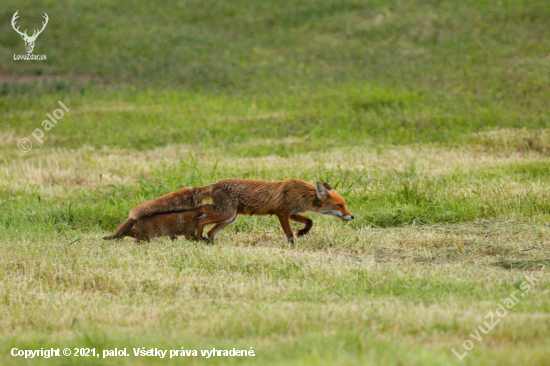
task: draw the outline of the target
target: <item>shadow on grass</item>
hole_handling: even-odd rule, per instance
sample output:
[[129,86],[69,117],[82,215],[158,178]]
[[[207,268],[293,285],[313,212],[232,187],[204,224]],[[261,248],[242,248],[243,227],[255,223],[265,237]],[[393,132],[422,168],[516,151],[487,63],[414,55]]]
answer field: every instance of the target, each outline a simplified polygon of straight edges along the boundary
[[509,270],[515,269],[526,270],[540,270],[546,266],[550,266],[550,259],[541,259],[537,260],[533,260],[513,261],[499,261],[492,263],[493,266],[500,267]]

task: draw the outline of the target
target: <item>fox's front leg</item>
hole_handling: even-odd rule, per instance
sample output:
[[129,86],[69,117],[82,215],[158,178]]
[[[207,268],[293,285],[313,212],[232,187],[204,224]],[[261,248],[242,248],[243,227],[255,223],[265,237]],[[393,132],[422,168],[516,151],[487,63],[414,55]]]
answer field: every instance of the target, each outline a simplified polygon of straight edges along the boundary
[[289,243],[294,244],[293,235],[289,220],[290,216],[288,213],[280,213],[282,214],[277,214],[277,216],[279,220],[284,232],[286,235],[289,242]]
[[307,217],[299,214],[294,214],[296,215],[290,215],[290,219],[293,221],[300,223],[305,224],[305,226],[297,232],[297,237],[300,237],[308,233],[309,231],[312,227],[313,221]]

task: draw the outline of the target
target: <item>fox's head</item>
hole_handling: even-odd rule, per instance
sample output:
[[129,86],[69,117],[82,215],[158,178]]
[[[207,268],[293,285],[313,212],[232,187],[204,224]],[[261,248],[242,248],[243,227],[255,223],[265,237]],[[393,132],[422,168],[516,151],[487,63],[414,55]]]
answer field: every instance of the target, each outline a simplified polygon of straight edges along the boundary
[[316,190],[318,199],[321,201],[321,208],[320,213],[335,216],[344,220],[349,221],[353,219],[354,217],[351,212],[347,208],[346,203],[342,196],[335,192],[330,185],[326,182],[322,184],[318,182],[316,184]]

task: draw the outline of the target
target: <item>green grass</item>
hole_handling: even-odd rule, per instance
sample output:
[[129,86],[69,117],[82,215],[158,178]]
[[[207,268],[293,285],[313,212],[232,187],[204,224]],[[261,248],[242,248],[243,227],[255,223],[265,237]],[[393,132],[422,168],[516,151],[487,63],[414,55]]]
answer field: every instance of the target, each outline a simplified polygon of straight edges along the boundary
[[[544,1],[264,1],[182,1],[117,3],[110,0],[92,3],[18,2],[7,0],[0,13],[0,80],[0,365],[184,364],[333,365],[540,365],[549,363],[548,239],[550,219],[549,100],[550,9]],[[216,246],[160,239],[140,246],[127,239],[119,243],[100,240],[122,223],[133,205],[185,186],[203,185],[230,177],[273,180],[295,177],[311,181],[327,181],[344,196],[356,219],[348,223],[313,215],[314,229],[293,246],[286,244],[276,217],[242,217],[218,235]],[[543,279],[460,361],[453,354],[485,320],[484,316],[520,287],[525,275],[533,272]],[[171,349],[255,349],[255,358],[163,359],[133,357],[132,347]],[[131,357],[99,359],[73,357],[23,359],[10,356],[12,349],[66,348],[127,349]],[[47,62],[13,61],[11,54],[24,54],[23,40],[11,29],[10,18],[18,9],[22,28],[35,28],[46,11],[51,21],[36,42],[35,54],[48,54]],[[70,109],[40,144],[30,135],[58,106],[60,100]],[[32,150],[22,154],[16,144],[25,136],[33,142]]]

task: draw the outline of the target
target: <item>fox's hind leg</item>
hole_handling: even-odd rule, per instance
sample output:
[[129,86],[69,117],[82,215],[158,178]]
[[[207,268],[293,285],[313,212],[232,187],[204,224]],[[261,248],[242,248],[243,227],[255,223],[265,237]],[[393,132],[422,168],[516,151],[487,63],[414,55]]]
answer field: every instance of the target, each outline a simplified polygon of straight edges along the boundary
[[223,230],[226,227],[233,223],[236,219],[238,215],[235,212],[235,215],[231,218],[230,219],[220,223],[217,223],[213,228],[208,231],[207,235],[210,242],[214,243],[215,237],[219,231]]
[[199,221],[198,223],[196,239],[201,241],[204,228],[206,225],[217,224],[213,227],[208,234],[209,239],[212,243],[215,236],[219,231],[227,226],[232,223],[235,219],[237,215],[236,208],[231,212],[213,213],[208,217]]
[[212,206],[206,207],[211,211],[206,218],[201,219],[198,221],[196,237],[197,241],[202,239],[203,230],[206,225],[215,224],[217,225],[209,232],[209,238],[212,243],[218,231],[224,228],[234,221],[237,215],[237,206],[232,201],[230,196],[226,193],[220,190],[212,192]]
[[297,232],[297,237],[303,236],[303,235],[307,234],[312,227],[313,221],[305,216],[298,214],[294,214],[296,215],[291,215],[290,218],[291,220],[300,223],[305,224],[305,226]]

